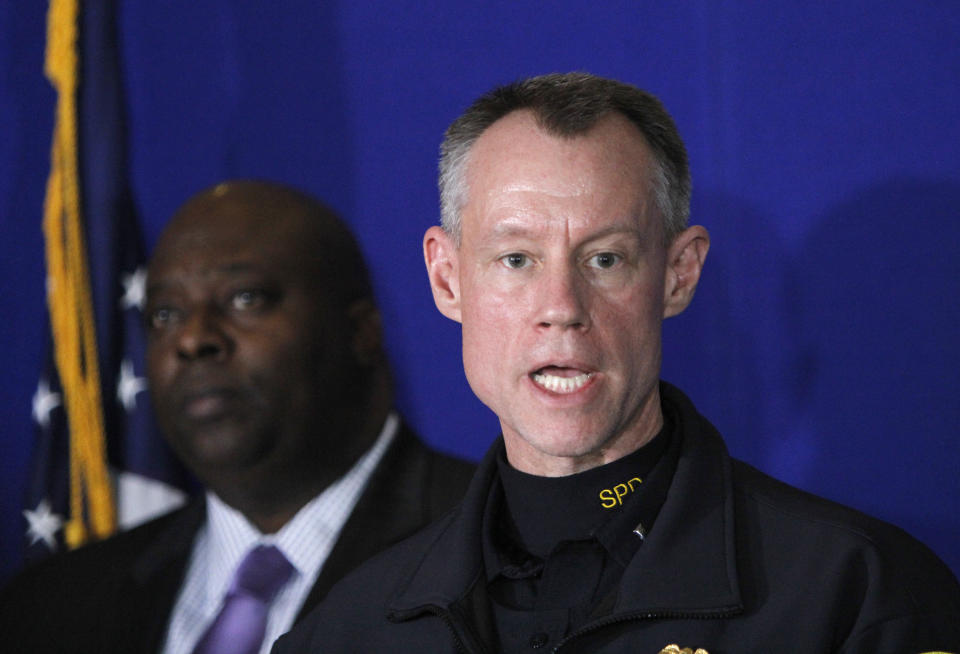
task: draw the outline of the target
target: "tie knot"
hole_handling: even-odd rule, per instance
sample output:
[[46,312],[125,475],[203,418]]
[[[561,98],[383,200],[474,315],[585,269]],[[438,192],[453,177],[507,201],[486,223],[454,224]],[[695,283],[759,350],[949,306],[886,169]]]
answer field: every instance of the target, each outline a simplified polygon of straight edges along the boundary
[[274,546],[259,545],[250,551],[243,560],[237,570],[230,588],[231,593],[245,593],[253,596],[267,603],[271,602],[274,596],[292,573],[293,567],[280,550]]

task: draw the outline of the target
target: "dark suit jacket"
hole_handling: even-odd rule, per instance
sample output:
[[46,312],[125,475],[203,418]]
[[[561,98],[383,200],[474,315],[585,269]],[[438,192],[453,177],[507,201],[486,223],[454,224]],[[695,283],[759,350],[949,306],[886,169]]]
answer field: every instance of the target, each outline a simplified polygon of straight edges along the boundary
[[[157,652],[162,645],[169,617],[188,564],[194,537],[205,520],[205,502],[199,498],[179,510],[111,538],[47,560],[17,576],[0,597],[0,648],[5,652],[74,652],[79,654]],[[361,562],[437,518],[460,499],[474,470],[471,464],[431,451],[403,425],[379,464],[342,531],[300,613],[298,620],[324,597],[332,585]]]

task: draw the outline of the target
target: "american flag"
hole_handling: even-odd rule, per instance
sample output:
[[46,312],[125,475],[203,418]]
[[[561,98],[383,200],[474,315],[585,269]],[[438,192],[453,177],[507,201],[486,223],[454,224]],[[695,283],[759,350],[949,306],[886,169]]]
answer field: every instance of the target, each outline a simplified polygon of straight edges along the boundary
[[37,428],[32,475],[26,498],[26,559],[30,561],[66,546],[73,547],[167,511],[182,502],[190,482],[157,433],[151,413],[144,370],[145,341],[141,314],[145,286],[144,247],[128,181],[126,138],[116,16],[116,0],[51,0],[49,10],[46,73],[59,94],[44,219],[47,254],[50,353],[33,398],[33,417]]

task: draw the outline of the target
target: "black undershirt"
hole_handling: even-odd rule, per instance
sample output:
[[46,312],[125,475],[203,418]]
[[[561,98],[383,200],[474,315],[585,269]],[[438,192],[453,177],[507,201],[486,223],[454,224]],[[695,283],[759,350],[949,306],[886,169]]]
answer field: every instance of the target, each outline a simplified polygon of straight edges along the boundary
[[488,594],[498,634],[499,651],[506,652],[526,652],[554,646],[568,633],[611,610],[619,579],[642,540],[634,528],[645,534],[652,525],[671,480],[677,454],[670,420],[666,416],[663,430],[645,446],[617,461],[567,477],[551,478],[526,474],[512,468],[503,456],[497,461],[500,482],[492,486],[484,515],[483,544]]
[[629,499],[631,495],[642,487],[642,481],[660,458],[668,439],[663,437],[662,432],[647,444],[630,454],[610,463],[575,474],[562,477],[545,477],[528,474],[515,469],[501,456],[497,462],[503,490],[504,509],[515,530],[516,544],[531,554],[544,558],[561,541],[587,538]]

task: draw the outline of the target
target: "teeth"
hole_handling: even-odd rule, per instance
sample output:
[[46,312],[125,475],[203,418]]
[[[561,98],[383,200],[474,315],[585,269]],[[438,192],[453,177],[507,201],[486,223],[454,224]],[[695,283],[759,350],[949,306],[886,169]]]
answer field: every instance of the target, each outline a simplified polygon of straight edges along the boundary
[[539,385],[551,391],[562,394],[574,392],[583,386],[589,379],[591,375],[589,373],[585,373],[572,377],[562,377],[540,373],[535,373],[533,376],[534,381]]

